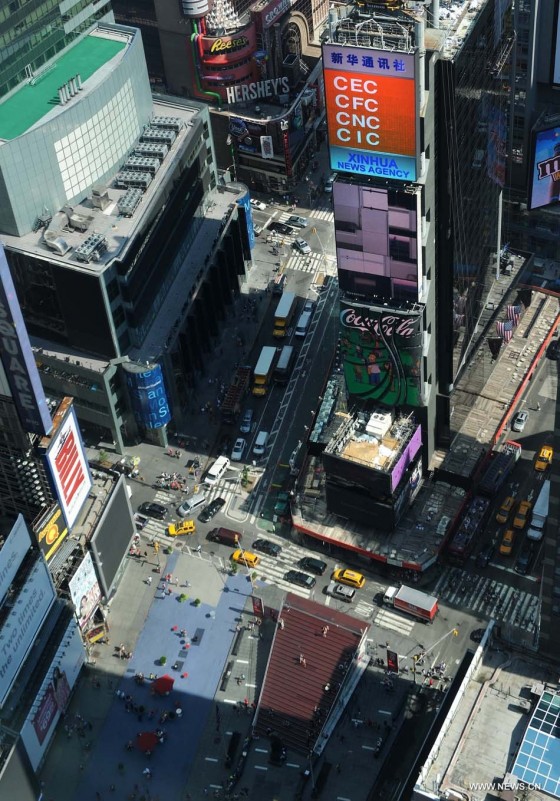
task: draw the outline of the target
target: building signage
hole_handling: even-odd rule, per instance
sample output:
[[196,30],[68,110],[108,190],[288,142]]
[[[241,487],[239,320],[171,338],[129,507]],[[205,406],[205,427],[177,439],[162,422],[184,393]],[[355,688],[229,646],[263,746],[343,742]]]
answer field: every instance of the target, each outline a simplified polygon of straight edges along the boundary
[[31,539],[24,519],[20,514],[11,529],[0,550],[0,599],[4,598],[8,589],[20,566],[24,559],[25,555],[31,546]]
[[393,469],[391,475],[391,491],[394,492],[401,480],[405,472],[422,446],[422,435],[421,426],[419,425]]
[[70,596],[75,608],[76,614],[80,628],[83,629],[93,614],[101,598],[101,592],[94,566],[91,554],[88,552],[69,583]]
[[227,88],[227,102],[231,104],[264,98],[272,97],[278,94],[285,94],[290,92],[289,81],[287,77],[281,77],[253,83]]
[[42,745],[51,727],[56,716],[59,712],[52,683],[49,683],[47,687],[36,714],[33,720],[33,726],[40,745]]
[[539,131],[535,134],[535,150],[531,184],[530,189],[530,205],[531,209],[545,206],[560,201],[560,126]]
[[34,530],[40,548],[47,562],[49,561],[58,549],[67,535],[68,529],[59,505],[55,504],[42,519]]
[[210,48],[210,53],[214,54],[228,52],[228,51],[240,49],[249,45],[248,37],[242,36],[235,39],[232,38],[228,39],[216,39],[212,44]]
[[341,172],[412,182],[417,178],[416,158],[417,148],[416,118],[417,114],[417,92],[415,72],[415,55],[402,53],[328,44],[323,46],[323,66],[331,169]]
[[136,420],[141,427],[147,429],[156,429],[161,428],[169,423],[171,419],[171,412],[167,395],[161,366],[156,363],[147,369],[143,368],[139,369],[138,365],[132,363],[123,365],[132,406]]
[[8,614],[3,623],[0,647],[0,707],[4,702],[22,666],[35,638],[56,598],[56,594],[45,562],[41,560],[37,562],[28,576],[24,591],[20,591],[16,604]]
[[551,83],[557,86],[560,85],[560,3],[556,0],[555,16],[555,20],[552,39],[553,40],[552,44],[551,69],[552,73],[551,78]]
[[340,314],[341,332],[341,347],[346,385],[349,393],[360,398],[380,401],[389,406],[409,405],[422,406],[422,309],[414,310],[391,309],[342,301]]
[[274,2],[268,5],[261,13],[261,22],[263,29],[267,29],[276,22],[295,4],[296,0],[274,0]]
[[74,409],[72,406],[67,413],[52,440],[46,455],[46,459],[60,504],[67,524],[70,529],[74,524],[91,488],[92,483]]
[[3,247],[0,244],[0,356],[22,426],[28,432],[44,435],[49,433],[52,428],[52,421],[25,325]]

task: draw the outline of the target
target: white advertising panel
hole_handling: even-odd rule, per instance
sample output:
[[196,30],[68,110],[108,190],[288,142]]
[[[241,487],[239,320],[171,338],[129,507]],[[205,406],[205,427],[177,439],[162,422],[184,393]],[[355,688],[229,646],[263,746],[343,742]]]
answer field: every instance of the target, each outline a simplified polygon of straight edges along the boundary
[[88,552],[69,583],[71,599],[74,605],[80,628],[83,629],[95,610],[96,607],[100,600],[102,595],[93,563],[92,556]]
[[0,642],[0,706],[2,706],[13,684],[31,646],[56,597],[55,591],[45,562],[41,560],[35,566],[27,578],[25,587],[2,627],[3,638]]
[[31,538],[23,517],[19,515],[4,543],[0,551],[0,599],[3,598],[17,571],[24,557],[31,545]]
[[54,436],[46,455],[47,462],[54,484],[58,498],[69,528],[74,524],[92,486],[92,482],[80,434],[74,409],[71,408]]

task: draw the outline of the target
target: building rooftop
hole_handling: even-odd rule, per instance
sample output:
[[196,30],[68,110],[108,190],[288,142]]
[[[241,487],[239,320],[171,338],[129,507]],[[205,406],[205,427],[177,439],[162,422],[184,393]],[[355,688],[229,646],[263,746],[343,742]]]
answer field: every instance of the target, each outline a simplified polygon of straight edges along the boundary
[[[535,801],[556,795],[560,776],[557,732],[554,728],[560,702],[556,671],[541,661],[511,655],[494,649],[486,650],[480,648],[473,661],[472,674],[467,674],[459,691],[457,700],[447,718],[421,770],[413,796],[418,801],[423,798],[440,799],[507,797],[497,783],[507,781],[513,790],[522,780],[528,783],[522,797]],[[523,776],[521,766],[529,748],[532,752],[531,767],[533,778],[527,773]],[[546,754],[549,758],[543,774],[539,772]],[[542,723],[551,724],[551,730],[544,733]],[[539,743],[538,733],[542,732],[547,742]],[[547,779],[554,781],[555,787],[547,787]],[[473,781],[478,789],[473,797]]]
[[[132,152],[143,152],[137,158],[142,158],[150,172],[146,188],[133,185],[127,187],[115,185],[122,164],[115,171],[114,179],[105,186],[94,187],[77,205],[45,211],[41,226],[24,236],[2,235],[3,244],[12,251],[26,253],[88,273],[101,273],[116,259],[123,260],[135,236],[146,223],[146,218],[153,213],[154,204],[165,202],[169,180],[190,139],[194,135],[193,126],[201,108],[196,102],[169,99],[161,97],[154,101],[152,126],[132,148]],[[161,155],[150,157],[149,150],[160,150]],[[147,174],[135,167],[135,177]],[[160,134],[163,138],[161,142],[156,141]],[[50,248],[45,237],[51,240]]]
[[132,35],[123,32],[119,35],[116,30],[99,29],[87,36],[61,54],[39,71],[26,83],[21,85],[0,104],[0,139],[11,140],[23,134],[48,115],[55,116],[66,107],[59,100],[58,89],[76,76],[80,76],[82,87],[77,93],[81,96],[86,95],[92,83],[97,83],[98,73],[114,59],[120,57]]

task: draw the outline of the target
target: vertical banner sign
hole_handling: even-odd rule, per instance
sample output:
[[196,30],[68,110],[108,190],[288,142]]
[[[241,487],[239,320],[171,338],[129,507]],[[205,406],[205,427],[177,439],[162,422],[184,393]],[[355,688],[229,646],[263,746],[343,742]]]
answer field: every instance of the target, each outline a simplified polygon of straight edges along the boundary
[[345,45],[325,44],[323,48],[323,67],[331,168],[336,171],[412,182],[417,179],[417,92],[414,54],[361,48]]
[[387,649],[387,670],[394,673],[399,673],[399,663],[398,656],[397,652],[389,649]]
[[58,549],[67,535],[68,531],[60,506],[56,503],[41,519],[36,527],[34,527],[34,532],[41,550],[47,562],[49,561]]
[[3,247],[0,243],[0,355],[22,426],[27,432],[45,435],[52,430],[52,421],[25,325]]
[[46,455],[46,460],[51,474],[58,498],[69,528],[74,524],[83,505],[87,498],[92,483],[74,409],[71,407],[53,438]]

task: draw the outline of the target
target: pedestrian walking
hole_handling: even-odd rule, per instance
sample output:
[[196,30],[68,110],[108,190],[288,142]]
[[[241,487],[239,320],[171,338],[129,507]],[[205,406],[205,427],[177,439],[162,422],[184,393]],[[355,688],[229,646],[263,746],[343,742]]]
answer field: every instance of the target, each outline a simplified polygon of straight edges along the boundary
[[151,586],[152,582],[152,576],[148,576],[145,581],[145,583],[149,586]]

